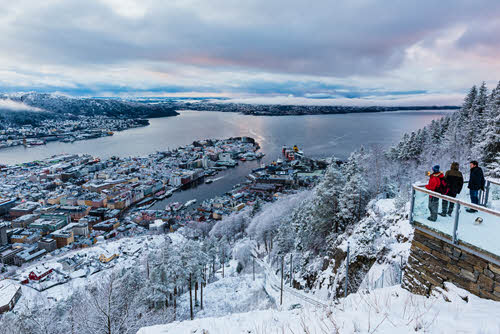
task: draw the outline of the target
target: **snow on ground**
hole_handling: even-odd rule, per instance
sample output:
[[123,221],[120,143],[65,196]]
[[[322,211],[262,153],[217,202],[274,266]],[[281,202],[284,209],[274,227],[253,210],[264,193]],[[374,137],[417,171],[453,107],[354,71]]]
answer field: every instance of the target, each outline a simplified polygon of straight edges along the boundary
[[[409,210],[409,206],[399,209],[395,205],[395,199],[379,199],[371,202],[367,208],[367,216],[358,223],[348,237],[343,240],[337,247],[345,252],[349,243],[350,259],[350,265],[357,262],[357,258],[375,260],[360,283],[359,288],[369,290],[399,283],[400,271],[400,264],[406,262],[410,252],[411,242],[413,238],[413,228],[405,215]],[[345,276],[345,260],[344,260],[336,277],[337,282],[341,282]],[[323,290],[323,296],[327,296],[326,286]],[[324,271],[322,275],[329,275],[328,271]]]
[[[470,244],[481,248],[494,254],[500,255],[500,244],[498,241],[498,236],[500,233],[500,218],[494,215],[479,211],[475,213],[470,213],[464,210],[467,208],[461,207],[459,215],[458,238]],[[436,222],[432,222],[427,219],[430,214],[428,207],[429,195],[416,191],[414,210],[414,220],[429,227],[444,233],[450,236],[453,234],[454,218],[457,207],[456,204],[452,216],[443,217],[439,215]],[[464,189],[458,198],[464,201],[468,201],[467,193]],[[482,218],[482,224],[475,224],[477,218]],[[442,204],[441,198],[439,201],[439,212],[441,212]],[[497,205],[495,199],[489,204]]]
[[[44,272],[49,269],[53,268],[68,274],[70,278],[67,282],[61,281],[62,284],[56,285],[43,291],[38,291],[32,287],[25,285],[22,286],[22,296],[15,308],[20,308],[28,305],[41,304],[53,304],[70,296],[72,292],[79,288],[87,286],[94,282],[98,282],[114,268],[129,268],[134,265],[137,259],[144,257],[148,250],[159,247],[165,239],[166,235],[141,235],[143,236],[129,237],[102,243],[98,243],[92,247],[74,250],[60,255],[48,255],[31,265],[25,266],[18,270],[16,278],[20,281],[26,278],[31,271],[39,272]],[[98,258],[102,254],[108,255],[117,254],[120,256],[101,267],[99,271],[82,276],[82,269],[73,270],[68,268],[64,269],[62,263],[63,260],[76,257],[87,260],[93,264],[99,264]],[[183,236],[177,233],[172,233],[167,236],[175,243],[180,243],[185,240]],[[37,283],[32,285],[38,288]],[[49,276],[49,281],[53,276]]]
[[[401,264],[406,262],[410,252],[411,243],[413,236],[413,228],[406,217],[399,212],[394,205],[394,199],[381,199],[376,201],[372,207],[372,211],[370,215],[376,214],[376,219],[384,220],[383,224],[387,226],[384,232],[378,238],[379,248],[385,247],[384,259],[380,259],[373,264],[360,285],[360,289],[371,290],[399,284],[401,272]],[[409,213],[409,205],[402,210]],[[353,239],[357,238],[355,233]]]
[[[256,275],[256,279],[254,282],[252,275],[244,275],[226,276],[218,281],[208,284],[203,292],[204,307],[203,311],[198,307],[195,308],[196,318],[211,317],[218,317],[234,313],[243,312],[247,312],[251,310],[263,310],[268,309],[274,306],[273,300],[269,297],[264,289],[264,275],[260,274]],[[179,300],[178,319],[189,319],[189,293],[184,293]],[[200,299],[200,290],[198,290],[198,302]],[[193,300],[194,298],[194,290],[193,292]]]
[[234,314],[222,317],[212,317],[141,328],[137,334],[196,333],[244,333],[249,334],[272,333],[380,333],[388,334],[413,333],[458,333],[491,334],[500,332],[500,303],[479,298],[448,283],[447,290],[427,298],[413,294],[397,286],[375,290],[368,294],[364,293],[353,294],[326,309],[321,308],[305,308],[286,311],[270,310]]

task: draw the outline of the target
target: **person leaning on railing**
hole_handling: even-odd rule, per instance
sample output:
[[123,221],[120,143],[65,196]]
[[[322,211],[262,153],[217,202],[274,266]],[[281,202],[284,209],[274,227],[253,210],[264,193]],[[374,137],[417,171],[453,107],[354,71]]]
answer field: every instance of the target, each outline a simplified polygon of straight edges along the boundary
[[[442,194],[446,194],[447,192],[446,182],[445,182],[443,173],[440,170],[440,165],[436,165],[432,168],[433,172],[430,176],[428,184],[426,185],[426,189]],[[429,203],[428,208],[429,206],[430,215],[427,219],[434,222],[437,220],[437,216],[439,207],[439,198],[431,196],[429,198]]]
[[[470,176],[468,186],[470,190],[470,197],[472,203],[478,205],[479,203],[479,190],[484,191],[485,183],[486,182],[484,176],[482,169],[478,165],[478,161],[470,161]],[[469,208],[465,211],[473,213],[478,211],[474,209]]]
[[[447,191],[446,195],[454,198],[462,191],[464,181],[462,173],[459,170],[459,162],[452,162],[450,169],[445,174],[444,179],[447,187]],[[451,217],[454,207],[454,203],[446,201],[447,200],[442,199],[442,212],[439,214],[444,217],[447,215]]]

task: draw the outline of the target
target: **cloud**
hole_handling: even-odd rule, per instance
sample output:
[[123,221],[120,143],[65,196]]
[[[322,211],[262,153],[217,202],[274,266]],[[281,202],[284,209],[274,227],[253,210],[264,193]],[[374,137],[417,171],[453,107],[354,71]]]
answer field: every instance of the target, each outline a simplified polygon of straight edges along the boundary
[[17,24],[4,20],[2,43],[10,53],[31,61],[41,61],[51,63],[80,64],[113,63],[133,60],[169,62],[206,67],[228,67],[258,69],[273,72],[339,76],[377,74],[398,66],[403,62],[406,48],[455,22],[476,21],[500,10],[495,1],[443,1],[438,4],[434,1],[406,2],[387,1],[382,4],[378,1],[343,1],[329,2],[279,1],[273,2],[258,0],[247,3],[221,0],[168,2],[162,1],[127,1],[124,6],[117,1],[88,0],[84,2],[47,0],[44,4],[25,0],[18,4],[10,4],[14,9],[13,19]]
[[346,97],[355,99],[369,95],[414,95],[464,93],[468,87],[482,80],[492,82],[500,77],[499,40],[495,33],[499,28],[500,2],[493,0],[396,1],[356,0],[306,2],[301,0],[275,1],[259,0],[240,2],[225,0],[204,1],[200,0],[163,1],[159,0],[89,0],[85,1],[35,0],[17,0],[3,4],[0,20],[0,90],[28,90],[59,91],[74,95],[131,94],[146,92],[191,94],[195,92],[234,95],[288,95],[318,97]]
[[0,110],[19,111],[35,111],[39,112],[44,110],[35,107],[29,106],[21,102],[14,101],[10,99],[4,99],[0,98]]
[[500,31],[500,17],[489,21],[475,22],[468,26],[464,33],[457,42],[457,46],[465,50],[474,50],[481,55],[488,57],[493,57],[497,58],[500,51],[500,36],[497,31]]

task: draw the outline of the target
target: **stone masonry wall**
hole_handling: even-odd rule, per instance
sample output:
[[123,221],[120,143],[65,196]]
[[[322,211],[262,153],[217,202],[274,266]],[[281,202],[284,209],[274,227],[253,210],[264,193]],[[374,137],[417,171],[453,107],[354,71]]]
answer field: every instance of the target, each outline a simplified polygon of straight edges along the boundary
[[480,297],[500,301],[500,267],[477,256],[461,249],[450,243],[439,239],[417,229],[415,229],[414,237],[408,262],[403,281],[403,287],[414,293],[422,295],[429,295],[433,288],[438,287],[444,288],[444,282],[450,282]]

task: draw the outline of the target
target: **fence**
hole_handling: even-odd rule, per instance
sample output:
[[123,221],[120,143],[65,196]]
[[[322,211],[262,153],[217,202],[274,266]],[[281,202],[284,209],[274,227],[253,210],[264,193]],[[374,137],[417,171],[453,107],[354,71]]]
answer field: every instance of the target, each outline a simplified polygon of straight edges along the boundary
[[485,206],[487,206],[489,201],[493,201],[500,200],[500,180],[487,180],[486,183],[485,187],[485,191],[481,193],[480,199],[480,203]]
[[[500,235],[500,212],[498,208],[500,205],[500,182],[492,180],[488,180],[484,192],[480,192],[480,205],[469,203],[465,198],[464,194],[456,198],[440,194],[426,189],[424,185],[414,185],[412,191],[410,213],[410,222],[415,225],[419,225],[429,230],[450,241],[454,244],[460,244],[495,258],[500,258],[500,244],[498,241],[498,235]],[[452,205],[451,215],[442,216],[438,216],[437,221],[427,220],[430,213],[428,206],[430,198],[434,198],[438,203],[439,210],[439,201],[446,206]]]
[[403,268],[402,262],[400,263],[393,263],[388,267],[382,270],[382,272],[377,279],[373,279],[369,277],[365,280],[365,285],[360,287],[364,289],[371,290],[387,287],[401,284],[402,280]]

